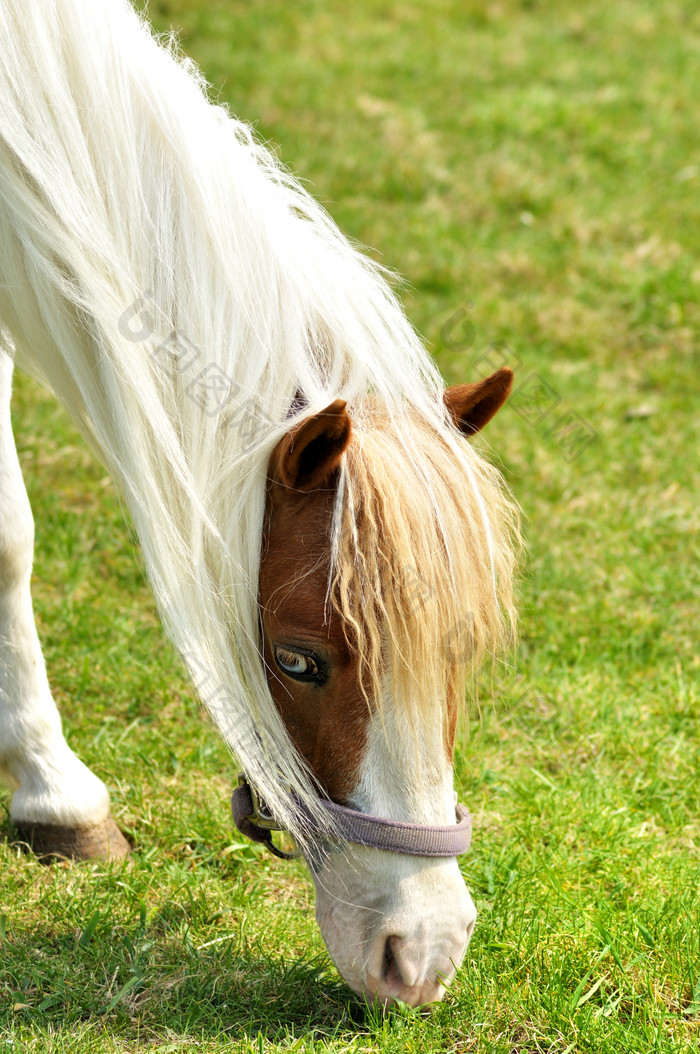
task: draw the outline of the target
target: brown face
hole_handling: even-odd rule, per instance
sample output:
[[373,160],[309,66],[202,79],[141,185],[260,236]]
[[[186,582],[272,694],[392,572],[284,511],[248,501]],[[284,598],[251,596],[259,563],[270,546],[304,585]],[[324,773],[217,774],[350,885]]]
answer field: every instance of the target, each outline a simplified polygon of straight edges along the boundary
[[259,596],[264,642],[264,656],[270,689],[294,744],[310,766],[324,792],[334,801],[343,803],[352,790],[365,743],[368,709],[358,681],[357,663],[347,643],[339,617],[332,604],[326,602],[329,567],[329,537],[335,488],[309,493],[292,491],[278,482],[269,483],[264,550],[261,563]]
[[[339,616],[327,593],[330,565],[330,535],[340,459],[351,438],[351,425],[344,401],[337,400],[324,410],[295,426],[279,443],[271,455],[259,588],[259,602],[263,633],[264,658],[269,687],[293,742],[310,767],[321,788],[332,800],[344,804],[356,785],[367,734],[370,711],[358,676],[358,664],[349,645]],[[505,368],[480,383],[447,389],[444,399],[456,425],[468,436],[480,429],[508,396],[513,373]],[[451,754],[456,712],[450,714],[447,750]]]

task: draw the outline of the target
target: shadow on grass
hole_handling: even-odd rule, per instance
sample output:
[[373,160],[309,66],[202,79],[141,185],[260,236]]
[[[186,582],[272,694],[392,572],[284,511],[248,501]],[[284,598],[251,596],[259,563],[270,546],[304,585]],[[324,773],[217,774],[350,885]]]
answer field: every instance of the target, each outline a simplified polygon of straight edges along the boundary
[[198,953],[194,948],[179,949],[148,926],[132,957],[125,950],[124,935],[115,933],[112,943],[95,942],[95,947],[82,948],[80,933],[46,930],[7,935],[2,940],[2,1001],[9,1012],[7,1019],[0,1009],[0,1033],[12,1022],[60,1032],[88,1023],[107,1027],[125,1039],[152,1036],[252,1038],[259,1035],[272,1042],[303,1034],[328,1038],[340,1031],[361,1029],[375,1013],[332,976],[327,961],[317,959],[293,962],[263,956],[254,951],[223,956]]
[[[43,868],[27,853],[28,868],[10,868],[0,904],[0,1035],[9,1027],[29,1028],[32,1032],[64,1033],[87,1027],[105,1028],[127,1041],[144,1037],[169,1037],[251,1039],[259,1036],[273,1043],[301,1035],[327,1039],[345,1031],[367,1030],[377,1012],[350,992],[324,955],[296,961],[269,952],[275,933],[247,940],[245,911],[235,932],[198,944],[190,931],[203,930],[201,910],[186,888],[173,892],[173,899],[152,914],[147,912],[148,890],[139,888],[139,876],[126,865],[96,876],[90,895],[80,890],[80,870],[66,863]],[[127,916],[120,910],[115,887],[128,888],[130,883],[141,909]],[[36,913],[18,900],[28,883],[41,888]],[[7,819],[0,827],[0,840],[13,849],[24,848]],[[78,888],[71,894],[72,874],[78,875]],[[50,881],[55,867],[61,870],[60,881]],[[260,914],[260,905],[250,904],[250,914]],[[31,917],[42,920],[32,927]],[[177,903],[176,892],[185,903]]]

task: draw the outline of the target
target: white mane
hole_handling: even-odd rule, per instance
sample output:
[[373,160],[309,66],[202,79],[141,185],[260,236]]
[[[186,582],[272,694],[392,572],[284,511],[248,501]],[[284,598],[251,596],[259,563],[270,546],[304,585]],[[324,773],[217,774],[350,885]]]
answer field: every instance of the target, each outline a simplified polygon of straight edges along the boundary
[[[294,394],[303,392],[306,414],[341,396],[352,403],[370,389],[399,418],[407,403],[447,435],[439,375],[378,270],[346,241],[327,215],[254,139],[250,129],[208,101],[204,83],[192,64],[159,44],[125,0],[2,0],[0,21],[0,320],[19,364],[48,383],[70,412],[119,484],[137,531],[152,589],[168,632],[190,668],[195,684],[226,740],[280,819],[297,829],[283,789],[291,785],[308,804],[314,800],[304,764],[295,753],[269,694],[259,653],[257,583],[267,464],[270,452],[300,409]],[[459,447],[469,485],[469,454]]]

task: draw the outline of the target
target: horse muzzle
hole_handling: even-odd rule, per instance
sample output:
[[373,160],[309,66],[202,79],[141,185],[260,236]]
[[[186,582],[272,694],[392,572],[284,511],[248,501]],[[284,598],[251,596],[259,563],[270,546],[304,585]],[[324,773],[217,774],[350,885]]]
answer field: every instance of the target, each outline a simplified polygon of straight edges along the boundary
[[476,919],[476,910],[455,860],[430,860],[353,847],[348,851],[328,854],[321,869],[312,872],[316,888],[316,916],[326,946],[341,975],[353,990],[387,1006],[400,1001],[412,1006],[422,1006],[440,1001],[464,956]]

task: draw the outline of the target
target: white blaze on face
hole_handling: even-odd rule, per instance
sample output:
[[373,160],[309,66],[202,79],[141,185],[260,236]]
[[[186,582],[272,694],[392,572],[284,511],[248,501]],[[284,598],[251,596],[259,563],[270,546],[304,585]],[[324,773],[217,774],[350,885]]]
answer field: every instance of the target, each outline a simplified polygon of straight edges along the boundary
[[[353,989],[387,1004],[399,1000],[415,1006],[440,1000],[463,957],[475,923],[476,911],[455,859],[424,858],[351,845],[346,850],[330,853],[319,872],[314,874],[316,889],[316,917],[327,947],[341,975]],[[436,732],[436,743],[422,742],[420,761],[424,781],[416,780],[416,756],[412,738],[401,733],[399,707],[387,699],[380,716],[373,715],[358,782],[349,803],[354,808],[382,818],[422,824],[441,825],[455,823],[455,797],[452,785],[452,771],[444,750],[441,729]]]

